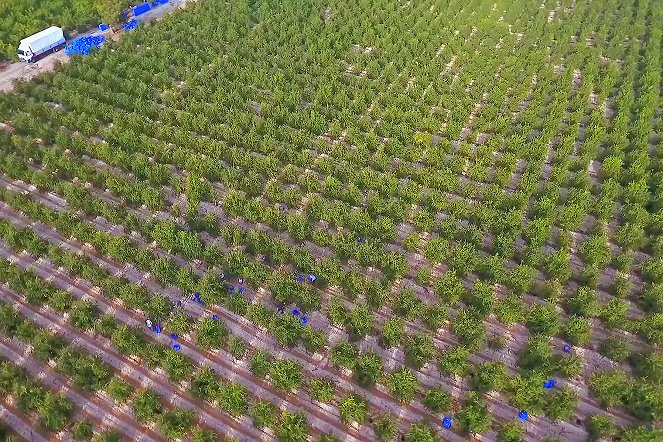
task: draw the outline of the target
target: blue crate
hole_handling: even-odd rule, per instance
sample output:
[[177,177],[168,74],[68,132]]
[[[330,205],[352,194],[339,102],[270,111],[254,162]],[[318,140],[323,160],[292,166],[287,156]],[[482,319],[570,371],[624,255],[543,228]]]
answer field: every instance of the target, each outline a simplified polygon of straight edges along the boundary
[[84,55],[88,55],[92,49],[100,47],[106,40],[105,37],[98,35],[88,35],[86,36],[81,36],[73,40],[69,45],[65,47],[65,54],[69,56],[76,54]]
[[123,25],[123,30],[128,31],[136,28],[140,22],[139,20],[135,19],[132,20]]
[[146,2],[133,8],[133,14],[134,16],[138,16],[147,12],[151,9],[150,3]]

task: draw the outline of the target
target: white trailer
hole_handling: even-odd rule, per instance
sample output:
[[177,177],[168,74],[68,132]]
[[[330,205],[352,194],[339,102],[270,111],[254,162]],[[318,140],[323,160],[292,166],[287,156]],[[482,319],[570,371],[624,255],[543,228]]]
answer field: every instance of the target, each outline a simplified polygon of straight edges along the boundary
[[57,26],[52,26],[20,41],[18,49],[18,56],[22,61],[31,62],[36,61],[39,57],[51,52],[57,51],[64,46],[66,42],[64,36],[63,30]]

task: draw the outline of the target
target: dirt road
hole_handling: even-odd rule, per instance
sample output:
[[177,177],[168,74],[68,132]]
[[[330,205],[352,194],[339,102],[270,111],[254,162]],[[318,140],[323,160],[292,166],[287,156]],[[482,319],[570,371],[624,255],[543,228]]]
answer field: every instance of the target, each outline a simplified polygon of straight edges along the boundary
[[4,70],[0,72],[0,92],[7,92],[13,89],[15,80],[24,79],[30,79],[44,72],[52,71],[56,66],[58,62],[66,62],[68,58],[62,50],[47,56],[35,63],[18,62],[11,64]]
[[[69,61],[69,57],[64,54],[64,50],[48,55],[35,63],[16,62],[8,65],[4,69],[0,70],[0,93],[5,92],[10,92],[14,87],[14,82],[22,79],[29,80],[42,73],[54,70],[58,64],[57,62],[65,63]],[[167,4],[159,6],[138,17],[141,22],[148,23],[186,5],[187,0],[170,0]],[[83,35],[89,35],[97,33],[96,27],[82,34],[77,34],[76,37]],[[114,40],[119,39],[123,34],[123,30],[114,33],[111,38]]]

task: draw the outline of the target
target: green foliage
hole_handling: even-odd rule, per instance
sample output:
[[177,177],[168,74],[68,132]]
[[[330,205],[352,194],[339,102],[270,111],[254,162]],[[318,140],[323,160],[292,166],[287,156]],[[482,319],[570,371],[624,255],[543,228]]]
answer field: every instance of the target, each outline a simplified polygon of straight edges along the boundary
[[587,287],[580,287],[575,296],[569,299],[568,304],[570,312],[579,316],[588,317],[597,317],[600,311],[600,306],[595,292]]
[[251,358],[249,367],[252,374],[258,378],[264,378],[269,372],[270,367],[271,363],[271,355],[266,351],[261,349],[254,352]]
[[193,396],[210,402],[214,401],[219,394],[221,387],[217,374],[214,370],[207,366],[200,368],[193,378],[189,390]]
[[379,344],[384,348],[390,348],[398,345],[404,332],[404,324],[402,320],[398,317],[392,316],[385,321],[379,338]]
[[113,377],[110,381],[105,388],[106,392],[117,402],[122,402],[126,400],[130,397],[133,391],[133,387],[120,378],[118,377]]
[[115,429],[110,429],[105,431],[104,431],[94,438],[94,442],[122,442],[122,433]]
[[408,368],[402,367],[386,377],[385,384],[390,393],[394,398],[403,403],[407,403],[411,401],[415,398],[418,388],[418,380],[412,371]]
[[360,386],[367,387],[372,387],[380,380],[383,375],[383,365],[382,360],[375,352],[370,352],[361,355],[357,358],[354,367],[354,376]]
[[333,380],[329,378],[317,378],[311,380],[309,384],[309,393],[312,399],[320,402],[327,403],[331,402],[334,398],[334,393],[335,389]]
[[170,439],[177,439],[181,438],[185,435],[192,429],[195,422],[195,415],[193,411],[189,410],[184,410],[176,409],[167,411],[160,415],[157,421],[157,426],[160,432],[166,437]]
[[303,377],[301,366],[296,361],[288,360],[273,360],[270,366],[269,376],[272,383],[276,388],[284,392],[289,392],[297,389],[302,385]]
[[477,367],[472,376],[472,380],[475,387],[480,391],[500,391],[503,387],[507,379],[507,368],[505,364],[499,361],[493,361],[484,363]]
[[442,301],[450,305],[453,305],[461,299],[465,292],[461,279],[457,275],[455,271],[451,270],[446,273],[435,282],[435,292]]
[[472,433],[483,433],[490,429],[492,418],[488,409],[482,398],[480,398],[475,392],[471,392],[467,395],[465,403],[458,414],[458,420],[461,428],[465,431]]
[[356,345],[352,343],[346,342],[341,342],[331,349],[330,359],[332,363],[338,366],[343,367],[349,369],[353,369],[355,364],[356,359],[358,355],[358,349]]
[[582,374],[583,368],[583,362],[582,358],[578,355],[567,355],[559,358],[557,366],[557,372],[562,376],[568,378],[573,378],[578,376]]
[[442,374],[456,376],[463,376],[467,375],[470,369],[470,364],[468,359],[469,355],[469,350],[463,347],[453,347],[455,348],[442,352],[438,360],[438,368]]
[[436,442],[439,440],[433,429],[429,426],[423,423],[418,422],[411,425],[408,429],[404,436],[404,442]]
[[498,442],[522,442],[523,427],[516,422],[510,421],[502,425],[499,431],[498,436]]
[[217,400],[221,408],[229,414],[233,416],[240,416],[247,413],[248,405],[248,392],[244,386],[234,382],[228,381],[226,382],[221,382],[217,396]]
[[523,350],[519,359],[519,363],[522,368],[532,371],[537,371],[543,373],[549,373],[555,368],[555,356],[554,351],[547,337],[533,335],[529,338],[526,346]]
[[562,389],[562,390],[554,392],[546,397],[543,408],[546,415],[554,420],[568,420],[575,415],[575,410],[578,404],[578,398],[576,393],[567,389]]
[[575,316],[571,316],[568,323],[566,324],[565,335],[568,341],[575,345],[585,346],[591,341],[592,328],[587,319],[582,318]]
[[528,327],[533,333],[554,336],[559,332],[561,325],[559,315],[554,306],[549,304],[550,305],[535,305],[529,308],[526,322]]
[[280,417],[278,424],[275,430],[276,435],[279,442],[306,442],[309,428],[308,423],[304,415],[300,413],[295,413],[283,412]]
[[404,340],[404,349],[406,361],[407,364],[415,368],[420,369],[435,356],[436,350],[431,338],[427,333],[418,333],[416,334],[407,336]]
[[609,439],[616,435],[617,429],[612,419],[609,415],[602,414],[598,414],[590,417],[587,423],[587,427],[591,441],[594,441],[602,438]]
[[452,408],[452,396],[445,390],[439,387],[435,388],[431,388],[426,390],[423,401],[424,406],[434,413],[438,413],[448,411]]
[[456,317],[452,323],[452,332],[457,335],[459,340],[462,345],[474,350],[480,349],[485,344],[485,328],[481,317],[474,312],[463,309],[458,309]]
[[274,424],[276,417],[276,407],[272,404],[268,402],[262,401],[258,401],[253,405],[251,413],[254,427],[261,429],[267,427],[271,428]]
[[56,432],[63,430],[68,423],[73,415],[73,405],[61,394],[57,393],[47,392],[40,401],[37,410],[40,426],[47,431]]
[[91,421],[85,419],[78,422],[72,427],[72,435],[73,439],[78,441],[89,440],[93,437],[93,429]]
[[373,320],[373,316],[368,307],[364,305],[360,305],[353,309],[350,313],[347,319],[346,326],[348,330],[348,333],[353,340],[358,340],[362,338],[371,331]]
[[215,442],[219,440],[219,435],[211,430],[205,430],[197,426],[192,430],[192,434],[191,438],[192,442]]
[[147,389],[138,392],[131,403],[132,410],[134,415],[139,422],[151,422],[155,421],[161,410],[160,398],[158,394],[152,390]]
[[630,354],[629,346],[626,340],[622,338],[616,337],[610,337],[601,343],[600,351],[603,355],[617,362],[622,362],[627,360]]
[[375,418],[373,425],[374,431],[379,440],[387,442],[394,440],[398,433],[398,429],[397,422],[396,418],[392,415],[388,414],[381,414]]
[[355,422],[362,424],[368,419],[368,404],[364,398],[357,394],[351,393],[342,398],[339,404],[339,413],[343,422],[347,424]]

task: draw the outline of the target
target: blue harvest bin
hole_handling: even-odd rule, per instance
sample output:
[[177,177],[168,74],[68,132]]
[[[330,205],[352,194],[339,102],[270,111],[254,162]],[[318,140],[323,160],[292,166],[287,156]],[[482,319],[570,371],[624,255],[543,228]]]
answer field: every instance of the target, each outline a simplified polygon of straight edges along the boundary
[[109,29],[109,25],[105,24],[101,23],[103,24],[99,24],[99,30],[101,31],[105,31]]
[[98,48],[106,41],[105,37],[97,35],[90,35],[88,36],[81,36],[73,40],[69,45],[65,47],[65,54],[69,56],[76,54],[84,55],[88,55],[93,48]]
[[123,29],[124,31],[128,31],[136,28],[140,22],[136,19],[134,19],[130,21],[123,25]]
[[138,16],[147,12],[151,9],[151,7],[150,3],[146,2],[133,8],[133,14],[134,16]]

